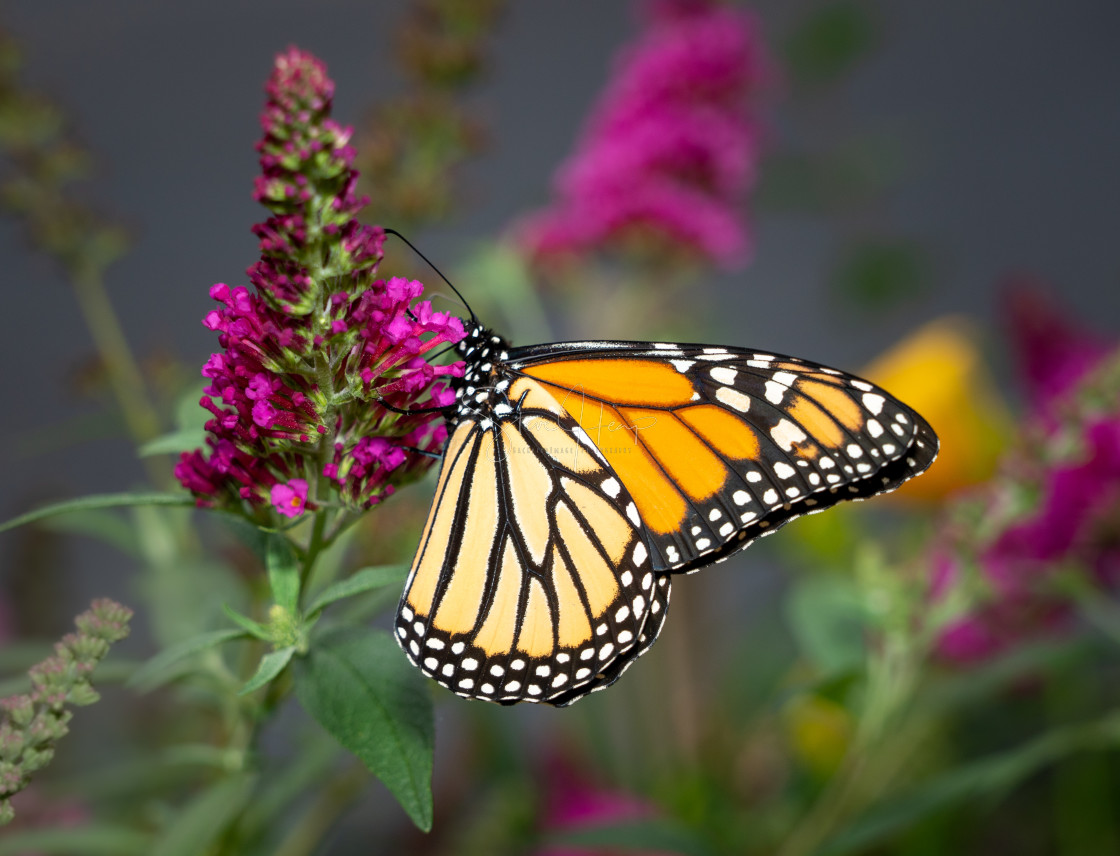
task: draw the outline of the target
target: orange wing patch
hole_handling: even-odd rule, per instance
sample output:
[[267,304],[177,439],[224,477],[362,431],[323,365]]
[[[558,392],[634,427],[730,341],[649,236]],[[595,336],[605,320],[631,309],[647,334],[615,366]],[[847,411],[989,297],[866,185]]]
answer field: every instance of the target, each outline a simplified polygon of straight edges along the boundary
[[699,405],[681,410],[677,415],[707,442],[724,454],[738,460],[758,460],[761,445],[757,434],[745,421],[714,405]]
[[692,399],[694,390],[692,382],[684,375],[662,362],[638,359],[617,360],[601,359],[552,361],[523,369],[524,373],[561,388],[566,394],[559,396],[562,405],[570,412],[574,409],[570,399],[580,397],[581,393],[622,405],[643,405],[669,407],[686,403]]
[[833,384],[815,380],[800,379],[795,385],[797,389],[816,402],[834,419],[851,431],[858,431],[862,429],[864,418],[859,406],[843,388]]
[[611,467],[630,492],[644,524],[656,532],[664,534],[678,530],[688,508],[682,496],[637,439],[638,430],[628,428],[623,416],[612,408],[595,402],[583,401],[571,414],[577,421],[607,459]]
[[818,440],[825,445],[835,448],[840,446],[844,442],[845,434],[838,424],[823,410],[809,399],[801,395],[795,395],[793,405],[788,409],[789,416],[802,425],[814,439]]
[[721,460],[693,432],[671,413],[658,413],[636,409],[620,409],[621,414],[636,426],[644,426],[638,433],[639,438],[672,480],[694,500],[706,499],[716,493],[726,481],[728,470]]

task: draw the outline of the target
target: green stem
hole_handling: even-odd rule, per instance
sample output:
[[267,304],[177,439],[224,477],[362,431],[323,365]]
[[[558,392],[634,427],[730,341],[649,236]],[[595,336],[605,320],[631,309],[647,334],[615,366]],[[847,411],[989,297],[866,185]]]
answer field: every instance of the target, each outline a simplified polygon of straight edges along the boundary
[[780,849],[779,856],[809,856],[819,849],[842,821],[872,802],[889,789],[911,755],[912,740],[916,732],[904,718],[907,705],[914,692],[918,651],[904,638],[888,635],[883,642],[883,651],[868,663],[868,700],[850,750],[840,769]]
[[89,267],[74,271],[72,279],[74,292],[100,357],[105,367],[109,381],[133,438],[139,443],[154,439],[160,432],[159,420],[146,395],[144,381],[104,287],[100,271]]
[[347,772],[330,782],[303,814],[273,852],[273,856],[309,856],[317,851],[325,836],[338,818],[352,803],[368,783],[370,775],[357,764],[350,766]]

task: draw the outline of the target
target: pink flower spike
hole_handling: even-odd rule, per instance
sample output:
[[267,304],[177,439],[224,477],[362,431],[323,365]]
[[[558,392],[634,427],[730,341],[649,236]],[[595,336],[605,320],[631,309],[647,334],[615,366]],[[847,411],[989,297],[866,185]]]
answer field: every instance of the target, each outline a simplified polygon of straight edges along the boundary
[[308,483],[302,479],[292,479],[286,484],[277,484],[272,487],[270,497],[272,503],[277,512],[284,516],[294,519],[302,514],[305,509],[308,490]]

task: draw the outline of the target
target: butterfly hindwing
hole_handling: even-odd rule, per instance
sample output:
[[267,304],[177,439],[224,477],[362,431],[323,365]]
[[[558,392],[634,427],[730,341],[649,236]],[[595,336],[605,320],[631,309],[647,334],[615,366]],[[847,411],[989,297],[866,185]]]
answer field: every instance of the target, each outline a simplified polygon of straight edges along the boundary
[[511,375],[532,378],[549,390],[594,441],[633,496],[647,533],[655,570],[690,571],[719,560],[800,515],[821,510],[845,499],[858,499],[894,489],[929,466],[937,452],[937,438],[920,416],[884,391],[855,376],[795,358],[722,347],[618,342],[587,342],[529,348],[511,352],[507,367]]
[[629,493],[612,474],[604,458],[553,397],[537,384],[526,381],[479,404],[458,424],[449,441],[430,516],[398,610],[396,631],[407,656],[424,672],[460,695],[505,703],[539,700],[562,706],[612,682],[653,642],[667,609],[670,580],[652,572],[649,550]]

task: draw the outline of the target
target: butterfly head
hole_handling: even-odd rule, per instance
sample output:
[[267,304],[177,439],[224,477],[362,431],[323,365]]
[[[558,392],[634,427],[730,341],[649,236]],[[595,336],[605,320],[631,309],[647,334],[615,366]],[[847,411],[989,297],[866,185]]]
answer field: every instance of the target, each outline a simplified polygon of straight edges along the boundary
[[469,326],[466,336],[456,346],[456,350],[465,363],[464,375],[451,381],[459,403],[457,416],[462,417],[470,413],[477,413],[481,408],[493,406],[493,392],[492,379],[497,366],[508,358],[510,345],[507,340],[479,324]]
[[456,345],[456,350],[465,363],[464,377],[458,382],[461,387],[471,386],[478,387],[486,385],[489,377],[496,364],[508,359],[509,342],[489,329],[477,324],[469,329],[466,336]]

